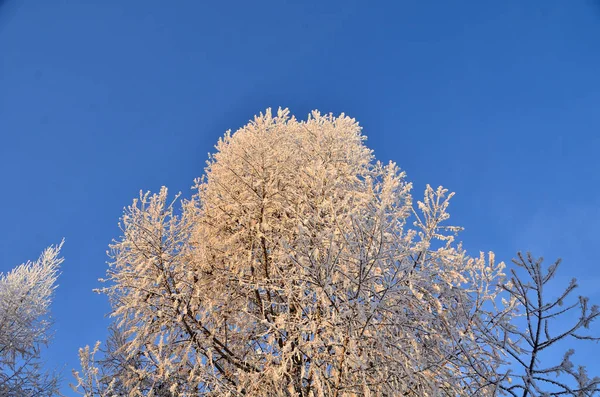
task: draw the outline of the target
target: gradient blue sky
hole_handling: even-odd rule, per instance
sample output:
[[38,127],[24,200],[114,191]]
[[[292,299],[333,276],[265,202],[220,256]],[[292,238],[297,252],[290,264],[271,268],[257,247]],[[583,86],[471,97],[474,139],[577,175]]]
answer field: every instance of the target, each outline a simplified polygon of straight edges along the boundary
[[[311,109],[337,113],[344,112],[360,120],[378,159],[398,161],[420,193],[426,183],[445,186],[457,192],[451,211],[454,223],[467,227],[462,237],[470,251],[495,250],[499,257],[508,261],[517,250],[530,250],[549,258],[564,257],[561,279],[580,277],[583,291],[599,302],[600,269],[597,258],[600,197],[600,3],[591,0],[351,1],[256,1],[56,0],[0,0],[0,208],[4,208],[0,237],[0,272],[36,256],[46,246],[66,238],[64,267],[53,308],[56,342],[45,352],[50,365],[65,369],[65,387],[77,362],[77,348],[105,338],[107,299],[91,292],[106,269],[106,245],[120,233],[117,224],[121,211],[142,189],[157,191],[162,184],[188,195],[194,178],[201,175],[209,151],[226,129],[237,129],[264,108],[284,106],[303,119]],[[593,363],[600,346],[576,354],[591,365],[591,373],[600,374],[600,365]]]

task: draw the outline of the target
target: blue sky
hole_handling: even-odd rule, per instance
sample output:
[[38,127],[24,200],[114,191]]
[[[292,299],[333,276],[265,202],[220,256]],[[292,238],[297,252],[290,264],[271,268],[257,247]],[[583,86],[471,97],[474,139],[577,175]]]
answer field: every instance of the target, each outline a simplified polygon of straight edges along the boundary
[[[66,237],[63,272],[53,308],[56,341],[45,353],[50,365],[65,369],[66,387],[80,347],[104,339],[109,307],[105,297],[91,293],[106,270],[107,243],[120,235],[117,223],[122,210],[142,189],[157,191],[162,184],[189,195],[193,179],[202,174],[207,154],[226,129],[237,129],[264,108],[285,106],[302,119],[312,109],[336,113],[345,112],[359,120],[378,159],[395,161],[406,171],[420,193],[426,183],[445,186],[457,193],[451,208],[454,222],[467,228],[462,237],[469,250],[495,250],[498,257],[508,261],[517,250],[531,250],[548,258],[564,257],[560,280],[579,277],[584,292],[600,303],[597,226],[600,222],[600,2],[590,0],[418,1],[237,1],[207,2],[191,0],[168,2],[151,0],[55,1],[0,0],[0,208],[4,208],[0,240],[0,272],[38,255],[43,248]],[[600,368],[592,359],[600,347],[577,352],[596,375]]]

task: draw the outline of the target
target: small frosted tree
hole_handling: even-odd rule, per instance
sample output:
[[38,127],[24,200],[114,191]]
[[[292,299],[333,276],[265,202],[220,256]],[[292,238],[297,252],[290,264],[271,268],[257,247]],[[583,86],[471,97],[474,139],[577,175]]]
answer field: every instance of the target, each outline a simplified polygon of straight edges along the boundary
[[504,288],[503,263],[496,262],[492,253],[471,258],[454,238],[461,229],[447,224],[450,195],[444,188],[426,188],[423,200],[413,205],[411,185],[394,163],[383,165],[375,160],[356,121],[344,115],[337,117],[313,112],[306,121],[298,121],[282,108],[274,116],[269,110],[233,134],[227,132],[210,158],[203,178],[196,180],[196,194],[189,200],[169,200],[166,187],[156,194],[142,194],[126,210],[121,220],[122,236],[112,244],[107,286],[99,290],[110,298],[116,327],[122,336],[119,347],[96,359],[97,349],[82,349],[82,371],[75,373],[83,395],[272,396],[490,396],[507,390],[508,374],[501,371],[508,358],[507,348],[517,351],[519,341],[510,339],[511,321],[520,298]]
[[59,267],[63,260],[59,255],[62,243],[57,246],[52,246],[46,249],[37,261],[24,263],[5,274],[0,274],[0,395],[5,396],[34,397],[55,395],[58,389],[58,379],[56,375],[44,372],[40,358],[40,350],[49,343],[51,338],[49,312],[53,294],[59,272]]
[[[501,391],[513,396],[575,396],[580,397],[598,395],[600,391],[600,377],[590,378],[584,365],[576,367],[570,360],[575,350],[567,349],[561,362],[550,364],[542,362],[540,355],[552,349],[556,355],[561,342],[577,339],[581,340],[598,341],[600,338],[591,336],[585,331],[600,314],[598,306],[590,306],[588,298],[580,296],[571,303],[569,300],[577,286],[575,278],[555,299],[548,301],[544,290],[548,283],[554,277],[561,261],[556,261],[545,270],[542,266],[543,258],[534,258],[531,254],[523,255],[519,253],[517,258],[513,260],[515,268],[511,269],[511,276],[508,282],[501,287],[520,303],[519,307],[525,326],[519,328],[510,323],[505,329],[505,335],[521,342],[517,344],[506,344],[505,350],[514,366],[510,374],[514,381],[502,383]],[[517,271],[524,271],[526,275],[519,275]],[[575,316],[574,320],[570,321],[571,314]]]

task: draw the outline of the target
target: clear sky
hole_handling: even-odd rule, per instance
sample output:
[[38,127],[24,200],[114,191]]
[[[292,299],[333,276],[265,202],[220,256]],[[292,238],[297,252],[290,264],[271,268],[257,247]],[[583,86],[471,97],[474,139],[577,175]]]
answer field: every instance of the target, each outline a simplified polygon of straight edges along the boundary
[[[68,0],[0,0],[0,208],[4,209],[0,231],[0,271],[5,271],[29,258],[34,259],[44,247],[65,238],[63,271],[53,307],[55,322],[55,343],[45,352],[49,365],[65,369],[66,387],[80,347],[104,339],[109,308],[106,298],[91,292],[106,271],[106,246],[119,235],[117,223],[122,211],[141,190],[158,190],[161,184],[189,196],[193,179],[201,175],[209,151],[226,129],[237,129],[266,107],[288,106],[300,119],[315,107],[323,112],[346,113],[359,120],[378,159],[396,161],[408,174],[418,196],[426,183],[445,186],[457,193],[451,211],[454,222],[467,228],[461,237],[472,252],[493,250],[506,261],[518,250],[531,250],[548,258],[564,257],[560,280],[579,277],[584,292],[600,303],[600,269],[597,256],[600,203],[600,2],[589,0],[328,1]],[[592,360],[600,351],[597,345],[576,354],[590,365],[591,374],[600,375],[600,366]]]

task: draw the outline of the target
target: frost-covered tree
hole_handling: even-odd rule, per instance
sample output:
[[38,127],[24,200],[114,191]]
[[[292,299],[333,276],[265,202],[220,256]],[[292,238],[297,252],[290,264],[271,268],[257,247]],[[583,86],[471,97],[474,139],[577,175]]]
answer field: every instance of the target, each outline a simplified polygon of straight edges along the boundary
[[79,389],[84,395],[271,396],[452,396],[497,395],[509,380],[505,368],[509,347],[517,351],[519,341],[510,339],[511,323],[520,298],[504,288],[503,263],[496,262],[493,254],[470,257],[454,238],[461,228],[447,225],[450,196],[446,189],[427,187],[423,199],[414,205],[410,185],[394,163],[383,165],[375,160],[356,121],[344,115],[337,117],[313,112],[306,121],[299,121],[280,108],[275,117],[269,110],[233,134],[227,132],[208,161],[204,177],[196,181],[196,193],[190,200],[169,200],[166,187],[156,194],[142,194],[126,210],[121,221],[123,235],[112,244],[107,286],[100,290],[110,298],[120,343],[97,360],[98,348],[81,350],[82,370],[76,374]]
[[63,260],[60,256],[61,244],[46,249],[37,261],[24,263],[5,274],[0,274],[0,396],[16,397],[54,396],[58,389],[58,379],[56,375],[44,371],[40,359],[40,349],[49,343],[51,337],[49,311],[59,272],[59,267]]

